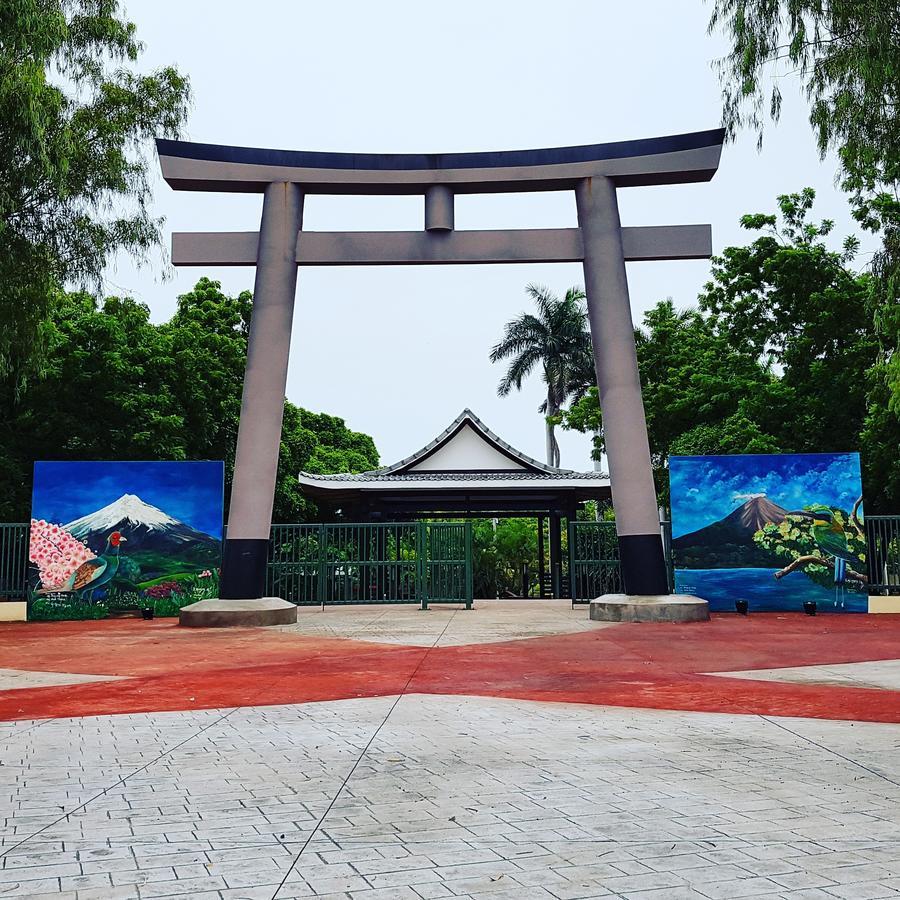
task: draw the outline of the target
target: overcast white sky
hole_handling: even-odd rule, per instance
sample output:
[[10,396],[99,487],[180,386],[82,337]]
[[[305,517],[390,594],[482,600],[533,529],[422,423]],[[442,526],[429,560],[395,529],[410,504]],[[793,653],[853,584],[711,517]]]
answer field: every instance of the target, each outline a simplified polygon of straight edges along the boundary
[[[129,0],[127,10],[147,48],[142,67],[174,63],[191,78],[194,97],[186,137],[195,141],[275,148],[342,151],[431,152],[547,147],[656,136],[712,128],[720,123],[720,89],[712,64],[725,45],[705,32],[710,5],[699,0],[554,0],[455,0],[451,3],[278,0],[188,0]],[[392,463],[433,438],[467,405],[512,445],[543,459],[542,383],[536,374],[520,395],[497,399],[496,385],[502,371],[486,358],[506,322],[527,307],[523,286],[533,280],[561,291],[583,281],[580,265],[556,265],[300,269],[287,397],[303,407],[343,416],[350,427],[373,434],[384,463]],[[712,223],[715,250],[747,240],[737,223],[742,213],[773,210],[776,195],[811,185],[818,191],[818,216],[837,220],[835,244],[854,226],[844,197],[834,186],[835,160],[818,161],[800,94],[788,87],[782,124],[769,132],[761,155],[751,133],[726,148],[718,175],[707,184],[619,190],[624,225]],[[171,230],[256,230],[262,205],[259,195],[175,193],[158,178],[154,206]],[[108,273],[107,292],[129,294],[149,304],[157,322],[172,315],[176,298],[204,274],[219,280],[230,293],[253,287],[252,268],[183,269],[164,281],[161,264],[138,269],[122,258]],[[564,194],[457,197],[457,228],[574,226],[574,199]],[[387,230],[422,227],[422,198],[311,198],[306,201],[305,229]],[[692,305],[709,272],[708,261],[628,264],[634,320],[658,300],[670,295],[679,306]],[[560,438],[563,466],[590,469],[588,437],[564,431]]]

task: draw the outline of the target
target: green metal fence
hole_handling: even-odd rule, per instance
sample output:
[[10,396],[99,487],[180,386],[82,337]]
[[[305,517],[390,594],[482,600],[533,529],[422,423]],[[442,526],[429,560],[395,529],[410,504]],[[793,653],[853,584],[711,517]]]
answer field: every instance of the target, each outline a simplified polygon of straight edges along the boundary
[[900,516],[866,516],[864,520],[867,536],[868,552],[867,561],[870,593],[883,594],[900,594]]
[[620,572],[618,539],[614,522],[570,521],[568,538],[569,560],[569,572],[572,603],[585,602],[607,593],[619,593],[623,590]]
[[417,523],[424,553],[420,555],[425,570],[419,574],[419,582],[422,592],[419,598],[423,609],[427,608],[429,602],[466,602],[467,607],[471,607],[473,597],[472,522],[443,523]]
[[28,523],[0,523],[0,600],[22,600],[26,598],[26,582],[29,527]]
[[471,523],[407,523],[292,525],[273,525],[268,572],[268,593],[301,605],[389,603],[417,603],[426,609],[429,602],[462,602],[471,607],[473,592]]

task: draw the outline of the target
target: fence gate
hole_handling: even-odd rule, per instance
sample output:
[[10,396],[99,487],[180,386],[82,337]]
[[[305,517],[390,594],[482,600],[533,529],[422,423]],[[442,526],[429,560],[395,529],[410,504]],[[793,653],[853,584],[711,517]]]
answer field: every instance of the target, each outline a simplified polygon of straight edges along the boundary
[[618,539],[614,522],[570,521],[568,538],[569,556],[569,568],[572,603],[589,601],[607,593],[621,593],[623,589],[620,573]]
[[420,599],[423,609],[427,608],[429,602],[466,602],[467,608],[471,607],[473,592],[472,541],[472,522],[443,523],[419,523],[425,551],[422,555],[425,567],[424,578],[419,579],[423,589]]
[[267,592],[300,605],[390,603],[420,603],[426,609],[429,602],[465,602],[470,608],[472,599],[471,523],[419,523],[288,525],[274,525],[271,532]]

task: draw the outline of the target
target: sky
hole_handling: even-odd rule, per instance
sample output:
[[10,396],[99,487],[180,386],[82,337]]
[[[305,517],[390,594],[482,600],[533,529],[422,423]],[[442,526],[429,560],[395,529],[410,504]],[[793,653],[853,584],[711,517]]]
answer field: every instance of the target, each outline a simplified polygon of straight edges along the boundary
[[66,524],[113,503],[125,494],[133,494],[178,520],[218,539],[222,536],[224,470],[221,462],[114,461],[84,462],[41,461],[35,463],[32,509],[32,518],[42,519],[55,524]]
[[671,490],[673,537],[679,537],[717,521],[753,497],[764,497],[786,510],[798,510],[816,503],[837,507],[849,511],[862,492],[859,455],[855,453],[831,454],[739,455],[732,456],[671,457],[669,470]]
[[[194,98],[184,137],[199,142],[320,151],[443,152],[552,147],[667,135],[717,127],[721,117],[721,91],[712,62],[726,50],[721,38],[706,34],[710,5],[702,0],[557,0],[553,3],[526,0],[456,0],[452,3],[258,0],[251,4],[219,0],[130,0],[125,7],[146,46],[141,68],[173,64],[190,77]],[[467,406],[495,432],[527,454],[543,460],[542,382],[535,374],[521,393],[498,399],[495,389],[503,370],[487,358],[507,322],[529,307],[523,288],[532,281],[561,292],[583,280],[580,264],[493,266],[352,267],[300,269],[286,396],[305,408],[342,416],[350,427],[373,435],[384,465],[409,455],[440,433]],[[835,187],[836,160],[819,160],[798,86],[787,79],[782,122],[768,131],[761,154],[750,132],[725,149],[718,174],[709,184],[620,189],[619,200],[623,225],[712,223],[714,251],[752,239],[737,223],[744,213],[774,211],[776,196],[812,185],[817,192],[816,216],[836,220],[834,246],[854,229],[845,198]],[[176,301],[202,274],[221,281],[227,293],[253,288],[252,268],[171,269],[167,253],[141,269],[122,256],[108,268],[106,292],[133,296],[149,305],[155,322],[169,318]],[[174,192],[156,175],[152,212],[165,218],[166,242],[173,231],[257,231],[261,206],[260,195]],[[574,197],[562,193],[462,196],[456,202],[456,228],[574,227]],[[422,198],[312,197],[307,199],[303,227],[312,230],[393,230],[422,228]],[[709,276],[708,260],[628,264],[634,321],[659,300],[672,297],[678,307],[691,306]],[[559,436],[563,467],[590,470],[590,439],[565,431]],[[863,234],[862,266],[874,247]]]

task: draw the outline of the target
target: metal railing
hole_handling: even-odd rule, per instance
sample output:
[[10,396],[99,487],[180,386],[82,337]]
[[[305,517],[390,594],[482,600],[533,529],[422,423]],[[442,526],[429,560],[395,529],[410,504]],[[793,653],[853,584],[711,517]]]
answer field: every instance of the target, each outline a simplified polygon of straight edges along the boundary
[[870,594],[900,594],[900,516],[865,516],[864,521],[868,547],[867,562]]
[[28,523],[0,523],[0,600],[24,600],[27,595],[27,576],[29,529]]
[[300,605],[395,603],[417,603],[426,609],[429,602],[464,602],[470,607],[473,596],[472,545],[471,522],[447,523],[415,522],[411,523],[281,524],[272,526],[267,588],[269,593]]
[[568,546],[569,552],[569,573],[572,603],[589,601],[607,593],[620,593],[623,589],[620,572],[619,548],[615,522],[579,521],[569,522]]

